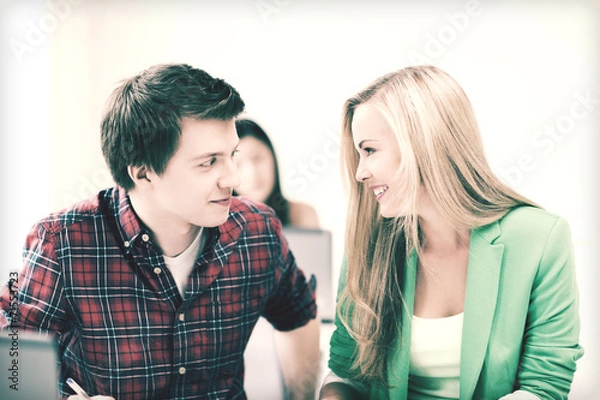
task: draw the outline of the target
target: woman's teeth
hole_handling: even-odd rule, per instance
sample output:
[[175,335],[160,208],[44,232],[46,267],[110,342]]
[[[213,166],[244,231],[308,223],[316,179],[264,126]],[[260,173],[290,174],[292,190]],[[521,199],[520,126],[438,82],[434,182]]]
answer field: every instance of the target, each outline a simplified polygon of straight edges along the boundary
[[375,196],[378,196],[386,191],[389,188],[386,186],[381,186],[383,187],[379,187],[373,190]]

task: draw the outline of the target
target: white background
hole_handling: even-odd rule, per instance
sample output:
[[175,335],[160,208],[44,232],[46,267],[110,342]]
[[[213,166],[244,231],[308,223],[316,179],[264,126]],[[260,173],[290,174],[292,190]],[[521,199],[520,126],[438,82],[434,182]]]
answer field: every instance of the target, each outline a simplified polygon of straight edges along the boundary
[[20,268],[20,252],[27,230],[39,218],[112,184],[99,149],[99,119],[106,100],[118,81],[157,63],[185,62],[226,80],[238,89],[246,102],[248,114],[262,124],[272,137],[280,160],[284,190],[291,199],[309,202],[317,208],[323,228],[333,231],[335,273],[341,259],[345,204],[339,171],[338,129],[343,101],[380,75],[413,64],[430,63],[441,67],[455,77],[469,95],[477,114],[490,163],[499,176],[533,200],[570,221],[575,246],[581,298],[582,331],[581,340],[587,354],[580,360],[570,399],[590,399],[600,392],[597,376],[600,365],[598,285],[597,160],[600,96],[598,81],[600,29],[600,8],[593,1],[515,2],[495,0],[403,2],[331,1],[324,5],[315,0],[239,0],[220,7],[213,1],[91,1],[81,0],[25,1],[10,0],[1,2],[2,144],[2,245],[0,278]]

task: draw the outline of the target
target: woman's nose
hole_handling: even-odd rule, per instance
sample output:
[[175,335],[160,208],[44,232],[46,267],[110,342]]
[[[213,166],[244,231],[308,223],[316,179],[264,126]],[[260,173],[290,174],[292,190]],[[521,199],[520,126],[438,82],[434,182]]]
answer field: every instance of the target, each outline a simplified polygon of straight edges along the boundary
[[368,179],[371,175],[367,169],[364,166],[362,162],[359,162],[359,164],[356,171],[355,178],[358,182],[363,182]]

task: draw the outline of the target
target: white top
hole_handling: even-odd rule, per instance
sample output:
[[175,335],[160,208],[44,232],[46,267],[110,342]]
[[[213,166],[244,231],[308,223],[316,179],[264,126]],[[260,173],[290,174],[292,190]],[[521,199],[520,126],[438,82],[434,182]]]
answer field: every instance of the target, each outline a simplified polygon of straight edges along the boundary
[[460,360],[463,316],[465,314],[461,313],[453,316],[440,318],[424,318],[413,316],[412,321],[409,391],[411,399],[429,399],[437,397],[447,399],[459,399],[460,393],[459,383],[460,371]]
[[201,228],[197,236],[186,250],[174,257],[170,257],[163,255],[164,260],[166,265],[174,278],[182,298],[185,298],[185,290],[186,284],[199,252],[203,247],[205,240],[203,233],[203,229]]

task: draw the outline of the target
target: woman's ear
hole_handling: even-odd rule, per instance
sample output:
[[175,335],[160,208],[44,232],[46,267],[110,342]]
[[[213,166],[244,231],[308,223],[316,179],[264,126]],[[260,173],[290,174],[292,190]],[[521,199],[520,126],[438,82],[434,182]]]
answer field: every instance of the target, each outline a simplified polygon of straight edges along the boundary
[[147,167],[142,165],[142,166],[127,166],[128,173],[130,177],[136,186],[145,184],[151,182],[150,175],[150,171]]

